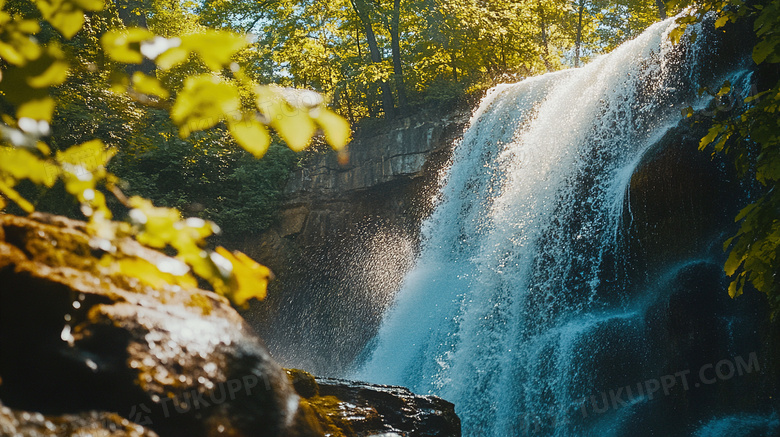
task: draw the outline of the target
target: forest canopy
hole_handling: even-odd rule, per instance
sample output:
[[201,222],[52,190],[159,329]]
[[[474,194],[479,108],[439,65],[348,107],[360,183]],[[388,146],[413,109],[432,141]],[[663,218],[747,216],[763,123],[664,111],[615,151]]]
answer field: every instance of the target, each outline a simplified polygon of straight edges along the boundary
[[[0,208],[19,214],[37,209],[88,219],[96,235],[131,233],[145,245],[174,250],[187,268],[173,269],[173,282],[192,284],[191,272],[222,289],[231,281],[219,264],[224,260],[258,269],[247,258],[224,251],[206,251],[205,238],[217,231],[212,221],[224,223],[224,237],[235,238],[263,231],[271,224],[288,175],[300,160],[293,152],[328,144],[345,160],[351,127],[369,119],[394,119],[434,108],[448,108],[498,83],[579,65],[637,35],[654,22],[689,7],[677,20],[681,29],[714,13],[716,28],[744,19],[755,23],[754,63],[776,65],[778,59],[778,2],[623,0],[302,0],[204,0],[200,1],[124,0],[0,0],[0,106],[2,138],[0,169]],[[747,282],[770,295],[780,295],[776,275],[778,258],[777,183],[777,84],[763,89],[737,111],[718,115],[702,146],[733,155],[742,173],[765,185],[767,193],[738,216],[743,226],[733,241],[726,272],[737,276],[730,293],[737,296]],[[127,226],[112,224],[116,216],[129,219]],[[150,217],[156,217],[157,231],[150,231]],[[199,220],[185,220],[178,209]],[[188,238],[176,239],[183,228]]]

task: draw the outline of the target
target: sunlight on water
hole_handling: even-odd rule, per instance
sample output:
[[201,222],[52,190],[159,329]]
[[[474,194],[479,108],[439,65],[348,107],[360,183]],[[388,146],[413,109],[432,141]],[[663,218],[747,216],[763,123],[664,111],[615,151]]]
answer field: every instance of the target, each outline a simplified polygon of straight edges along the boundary
[[[636,39],[582,68],[548,74],[493,88],[474,112],[469,127],[455,151],[452,165],[445,178],[439,205],[423,227],[424,242],[421,254],[406,278],[358,370],[348,377],[372,382],[407,386],[419,393],[435,394],[455,403],[466,436],[506,436],[527,433],[530,419],[538,435],[582,436],[581,423],[570,419],[579,399],[591,392],[587,376],[599,355],[593,346],[603,338],[605,329],[629,349],[646,341],[636,323],[642,312],[612,303],[600,295],[621,292],[613,285],[608,290],[605,281],[620,273],[621,229],[630,178],[648,148],[681,119],[680,108],[692,104],[700,109],[705,101],[697,98],[696,47],[672,46],[667,37],[675,22],[671,19],[654,25]],[[590,423],[591,431],[614,436],[621,419],[614,414],[608,423]],[[629,364],[640,366],[640,354],[627,354]],[[695,44],[707,44],[704,37]]]

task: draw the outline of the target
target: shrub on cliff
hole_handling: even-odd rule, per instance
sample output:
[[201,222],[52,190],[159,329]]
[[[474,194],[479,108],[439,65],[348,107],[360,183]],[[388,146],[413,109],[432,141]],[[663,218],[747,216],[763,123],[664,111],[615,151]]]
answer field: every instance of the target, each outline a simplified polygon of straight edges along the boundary
[[[731,297],[740,295],[747,284],[768,295],[775,317],[780,311],[780,191],[780,72],[780,0],[763,0],[752,2],[737,0],[711,0],[683,1],[673,0],[668,3],[670,9],[691,6],[687,13],[676,19],[680,26],[671,36],[679,40],[686,25],[703,20],[707,14],[716,14],[715,27],[721,30],[730,22],[746,21],[752,23],[756,38],[751,57],[755,64],[754,91],[734,108],[722,108],[713,115],[710,129],[700,142],[700,150],[711,149],[715,153],[727,153],[734,161],[738,171],[745,179],[755,179],[762,188],[755,201],[744,207],[735,219],[740,225],[738,232],[724,243],[724,249],[730,252],[724,267],[725,272],[733,278],[728,290]],[[718,92],[711,94],[718,99],[725,98],[734,91],[727,81]],[[688,107],[688,116],[694,112]]]

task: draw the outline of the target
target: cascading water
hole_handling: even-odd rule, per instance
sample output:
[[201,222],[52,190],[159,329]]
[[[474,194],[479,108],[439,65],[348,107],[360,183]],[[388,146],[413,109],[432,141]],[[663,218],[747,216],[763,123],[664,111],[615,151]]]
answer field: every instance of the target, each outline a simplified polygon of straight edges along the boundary
[[[358,369],[350,378],[406,386],[419,393],[435,394],[455,403],[466,436],[556,435],[623,435],[620,422],[644,401],[640,395],[627,407],[599,417],[585,411],[582,400],[596,389],[622,386],[654,371],[648,365],[642,319],[648,300],[624,291],[632,280],[622,261],[628,186],[633,172],[650,146],[680,121],[682,106],[702,107],[705,101],[696,97],[702,72],[697,69],[697,52],[708,43],[702,34],[695,45],[672,46],[667,35],[675,25],[672,19],[651,26],[644,34],[582,68],[548,74],[492,89],[481,103],[454,154],[437,209],[424,225],[422,251]],[[628,370],[599,378],[611,359]]]

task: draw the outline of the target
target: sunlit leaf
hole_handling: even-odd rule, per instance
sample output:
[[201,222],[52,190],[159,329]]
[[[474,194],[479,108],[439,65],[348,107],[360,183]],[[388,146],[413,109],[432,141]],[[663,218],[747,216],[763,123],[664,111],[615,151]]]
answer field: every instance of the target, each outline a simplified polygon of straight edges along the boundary
[[293,109],[279,114],[271,121],[271,125],[285,142],[289,148],[297,152],[305,149],[309,146],[311,139],[316,132],[316,126],[309,115],[307,110],[303,109]]
[[169,98],[169,92],[163,87],[161,82],[157,79],[146,75],[140,72],[135,72],[133,75],[133,85],[136,91],[145,94],[157,96],[164,99]]
[[735,275],[734,274],[744,260],[744,257],[738,254],[736,251],[732,250],[729,255],[728,259],[724,265],[724,272],[729,276]]
[[190,54],[188,49],[181,47],[174,47],[167,50],[158,56],[157,56],[155,60],[158,67],[163,70],[167,70],[176,65],[187,60]]
[[247,46],[249,42],[244,36],[232,32],[213,30],[210,30],[199,33],[187,35],[182,37],[182,46],[198,54],[209,69],[217,71],[223,68],[229,64],[233,55],[238,51]]
[[123,63],[138,64],[143,63],[143,56],[141,52],[141,42],[152,39],[154,35],[146,29],[138,28],[130,28],[128,29],[114,30],[107,32],[102,36],[101,41],[103,47],[107,55],[115,61]]
[[707,146],[712,143],[722,130],[724,128],[720,125],[716,124],[710,128],[706,136],[701,139],[699,145],[699,149],[702,150]]
[[17,118],[30,118],[36,120],[44,120],[50,122],[54,111],[55,103],[53,99],[47,96],[43,98],[30,100],[20,105],[17,110]]
[[57,152],[57,160],[61,163],[74,167],[78,167],[88,172],[92,172],[105,166],[108,162],[117,152],[115,149],[107,149],[101,140],[92,140],[79,145],[73,146],[62,152]]
[[193,77],[189,77],[185,82],[184,88],[178,95],[175,103],[171,111],[171,118],[179,126],[181,137],[187,137],[191,132],[210,128],[230,115],[238,112],[240,107],[239,93],[235,86],[221,81],[212,75],[201,75]]
[[718,91],[717,96],[723,96],[727,94],[731,91],[731,86],[730,81],[726,80],[720,90]]
[[350,139],[351,131],[349,122],[337,114],[325,108],[320,108],[316,118],[317,123],[322,129],[325,135],[325,139],[332,148],[336,150],[341,150],[349,143]]
[[14,202],[23,210],[28,213],[34,212],[34,206],[30,202],[25,199],[15,190],[10,186],[1,180],[0,181],[0,193],[6,197],[10,200]]
[[[192,276],[186,273],[179,275],[164,271],[161,271],[159,264],[169,262],[173,263],[180,262],[170,258],[165,258],[156,265],[146,260],[139,258],[125,258],[117,260],[117,264],[121,273],[128,276],[139,279],[144,283],[152,287],[161,288],[167,285],[178,285],[187,288],[193,288],[198,285]],[[166,270],[166,266],[164,264],[161,269]]]
[[173,225],[181,220],[181,215],[177,210],[170,208],[164,208],[156,207],[148,200],[135,196],[129,199],[129,205],[134,209],[130,211],[130,216],[134,221],[142,226],[142,230],[137,236],[137,240],[143,244],[156,248],[164,248],[174,239],[174,235],[177,231]]
[[35,3],[43,16],[53,27],[61,32],[66,38],[70,39],[82,28],[84,21],[84,10],[95,11],[102,10],[103,6],[103,0],[38,0]]
[[270,136],[266,128],[262,124],[255,120],[246,120],[248,121],[235,122],[229,123],[229,129],[231,134],[239,145],[257,158],[261,158],[266,152],[270,144]]
[[56,171],[52,171],[51,167],[47,166],[45,162],[37,157],[32,153],[25,149],[4,147],[2,150],[2,160],[0,160],[0,173],[4,173],[11,176],[17,180],[28,179],[34,183],[51,187],[54,183],[58,175]]
[[231,291],[228,296],[237,306],[245,306],[250,299],[255,298],[260,300],[264,299],[266,295],[267,285],[272,276],[270,269],[259,264],[244,254],[237,251],[232,253],[223,247],[218,247],[215,252],[221,256],[232,264]]
[[30,76],[26,79],[29,85],[34,88],[45,88],[63,83],[67,78],[69,66],[65,61],[53,61],[44,72],[36,76]]

